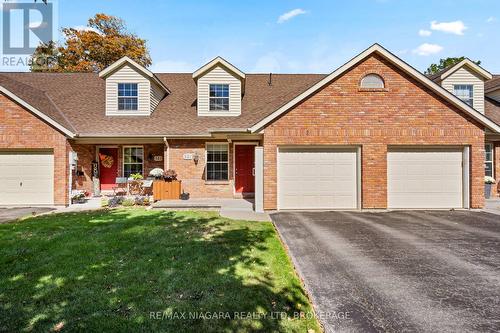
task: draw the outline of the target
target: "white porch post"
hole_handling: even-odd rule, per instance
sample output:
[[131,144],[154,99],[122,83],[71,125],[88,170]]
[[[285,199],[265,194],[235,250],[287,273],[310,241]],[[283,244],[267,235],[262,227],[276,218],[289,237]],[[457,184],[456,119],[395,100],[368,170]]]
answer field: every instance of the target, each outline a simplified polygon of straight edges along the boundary
[[264,201],[264,185],[263,181],[264,175],[263,173],[264,169],[263,147],[257,145],[255,148],[255,212],[264,212],[263,206],[264,204],[263,199]]

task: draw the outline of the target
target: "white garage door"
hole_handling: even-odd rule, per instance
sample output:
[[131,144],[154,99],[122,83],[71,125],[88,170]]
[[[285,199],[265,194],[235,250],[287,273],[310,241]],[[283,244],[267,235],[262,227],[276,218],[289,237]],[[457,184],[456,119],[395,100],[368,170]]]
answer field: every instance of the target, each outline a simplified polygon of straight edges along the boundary
[[356,149],[328,149],[280,148],[279,153],[278,164],[278,201],[279,209],[357,209],[357,154]]
[[52,205],[54,196],[53,192],[54,162],[53,154],[48,152],[18,152],[0,151],[0,205]]
[[462,149],[456,149],[421,149],[389,150],[387,159],[388,165],[388,208],[463,208],[463,169],[462,165],[463,157]]

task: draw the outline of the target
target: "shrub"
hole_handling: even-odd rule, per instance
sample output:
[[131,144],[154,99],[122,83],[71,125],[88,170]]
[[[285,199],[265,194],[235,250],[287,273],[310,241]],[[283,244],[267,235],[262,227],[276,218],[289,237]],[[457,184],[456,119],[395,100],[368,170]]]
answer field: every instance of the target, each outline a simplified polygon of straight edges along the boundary
[[112,208],[115,207],[116,207],[122,204],[124,200],[124,198],[120,196],[116,196],[111,198],[108,200],[108,207]]
[[148,196],[136,196],[134,199],[136,205],[146,206],[149,205],[150,201]]
[[135,200],[131,198],[127,198],[122,201],[122,205],[127,207],[132,206],[136,205],[135,204]]

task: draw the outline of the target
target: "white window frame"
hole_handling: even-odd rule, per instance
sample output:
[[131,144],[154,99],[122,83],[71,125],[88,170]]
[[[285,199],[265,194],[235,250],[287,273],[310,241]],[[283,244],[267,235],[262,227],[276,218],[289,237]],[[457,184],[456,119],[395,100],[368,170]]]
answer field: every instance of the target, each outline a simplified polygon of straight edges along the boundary
[[[128,145],[122,147],[122,176],[125,177],[125,164],[141,164],[142,166],[142,171],[141,173],[144,177],[144,146],[140,145]],[[142,163],[125,163],[125,149],[127,148],[141,148],[142,150]]]
[[[117,85],[117,110],[122,112],[133,111],[138,111],[139,109],[139,83],[133,82],[118,82]],[[136,92],[137,90],[137,95],[135,96],[119,96],[120,90],[119,86],[122,84],[129,84],[136,85],[137,87]],[[120,109],[120,98],[135,98],[137,107],[134,109],[129,109],[123,108],[125,109]]]
[[[230,110],[230,84],[228,83],[209,83],[208,86],[208,90],[209,103],[208,108],[210,112],[229,112]],[[214,86],[217,85],[227,86],[228,94],[228,96],[226,97],[211,97],[210,94],[211,86]],[[228,107],[227,110],[223,109],[212,109],[211,106],[211,101],[215,99],[227,99],[227,103]]]
[[[453,94],[461,100],[470,106],[473,107],[474,101],[474,85],[472,84],[455,84],[457,85],[453,85]],[[461,96],[457,95],[457,88],[459,88],[460,87],[468,87],[472,88],[470,90],[471,96],[467,98],[463,98],[463,96]],[[465,91],[467,89],[461,89],[461,90]],[[470,100],[470,104],[469,102]]]
[[[495,175],[494,168],[494,148],[492,143],[485,143],[485,176],[489,176],[494,178],[494,173]],[[486,155],[487,147],[490,147],[491,155],[490,153],[491,160],[487,160],[486,157]],[[486,165],[489,165],[487,164],[491,164],[491,174],[486,174]]]
[[[229,143],[227,142],[206,142],[205,145],[205,181],[208,182],[228,182],[230,178],[229,169],[230,165],[230,159],[229,152],[230,154]],[[222,145],[226,146],[227,152],[227,179],[223,179],[219,180],[208,179],[208,163],[209,165],[208,156],[209,146],[211,146],[212,145],[218,145],[222,146]],[[224,162],[209,162],[212,163],[226,163]]]

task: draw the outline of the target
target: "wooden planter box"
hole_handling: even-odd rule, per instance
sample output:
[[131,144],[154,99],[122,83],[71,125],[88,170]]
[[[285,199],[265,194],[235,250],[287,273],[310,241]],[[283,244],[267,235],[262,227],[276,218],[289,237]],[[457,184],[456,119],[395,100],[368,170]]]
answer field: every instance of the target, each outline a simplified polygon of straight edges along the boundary
[[171,200],[180,198],[181,190],[181,181],[177,180],[175,181],[171,181],[155,180],[153,183],[153,197],[155,201],[160,200]]

